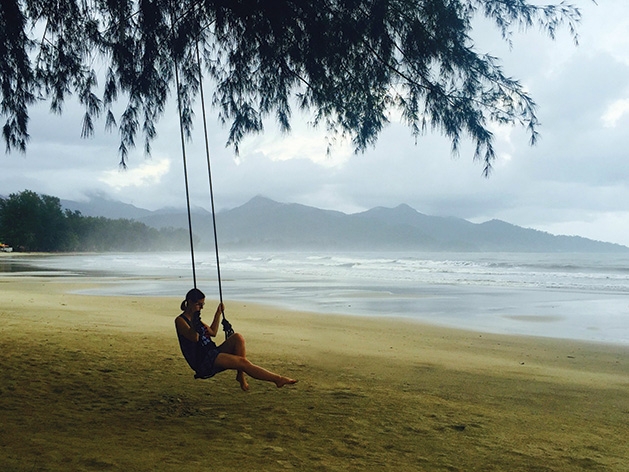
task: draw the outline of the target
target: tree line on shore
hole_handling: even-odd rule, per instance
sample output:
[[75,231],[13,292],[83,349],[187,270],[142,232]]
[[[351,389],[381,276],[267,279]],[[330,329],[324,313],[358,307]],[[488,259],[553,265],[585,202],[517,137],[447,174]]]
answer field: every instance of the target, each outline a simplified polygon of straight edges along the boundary
[[34,252],[82,252],[180,250],[187,247],[189,235],[183,228],[168,228],[156,229],[139,222],[127,219],[113,219],[83,216],[80,212],[63,209],[59,198],[47,195],[41,195],[29,190],[25,190],[0,199],[0,242],[12,247],[15,251]]

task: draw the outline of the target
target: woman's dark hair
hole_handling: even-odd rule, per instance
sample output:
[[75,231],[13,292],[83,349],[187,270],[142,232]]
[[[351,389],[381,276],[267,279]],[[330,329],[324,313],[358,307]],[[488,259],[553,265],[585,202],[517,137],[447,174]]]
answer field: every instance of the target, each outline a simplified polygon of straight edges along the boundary
[[200,300],[205,298],[205,294],[200,290],[195,287],[187,292],[185,299],[181,304],[181,310],[184,311],[190,302],[195,303]]

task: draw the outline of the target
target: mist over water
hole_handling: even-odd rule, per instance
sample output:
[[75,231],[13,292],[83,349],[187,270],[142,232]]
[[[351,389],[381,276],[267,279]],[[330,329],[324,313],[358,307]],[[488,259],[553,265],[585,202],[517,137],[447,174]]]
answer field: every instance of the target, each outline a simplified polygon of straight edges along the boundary
[[[530,335],[629,344],[629,256],[614,254],[416,253],[224,252],[220,261],[223,297],[229,311],[229,300],[249,301],[291,309],[334,314],[412,318],[429,323],[488,332]],[[170,296],[182,298],[192,285],[192,265],[189,253],[108,254],[18,257],[20,268],[0,266],[0,270],[14,274],[21,271],[49,276],[97,276],[103,284],[102,288],[88,291],[97,295]],[[194,254],[197,285],[211,299],[219,299],[215,256],[213,252]],[[174,316],[179,307],[173,306]]]

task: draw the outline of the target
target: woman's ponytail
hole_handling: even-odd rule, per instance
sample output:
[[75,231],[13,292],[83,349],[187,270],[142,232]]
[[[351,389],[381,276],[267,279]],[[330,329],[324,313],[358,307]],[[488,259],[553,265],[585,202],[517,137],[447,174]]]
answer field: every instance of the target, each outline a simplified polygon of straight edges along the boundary
[[192,288],[194,289],[189,290],[186,296],[184,301],[182,302],[180,307],[182,311],[186,310],[190,302],[195,303],[205,298],[205,294],[200,290],[196,288]]

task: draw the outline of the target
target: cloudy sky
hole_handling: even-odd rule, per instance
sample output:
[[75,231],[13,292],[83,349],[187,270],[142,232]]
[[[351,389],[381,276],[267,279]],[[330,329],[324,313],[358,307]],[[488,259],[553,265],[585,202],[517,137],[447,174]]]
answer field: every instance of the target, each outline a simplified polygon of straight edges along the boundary
[[[532,148],[524,131],[516,128],[495,128],[498,155],[491,178],[482,177],[482,163],[473,161],[471,143],[463,144],[459,157],[452,157],[448,140],[432,133],[415,142],[406,127],[392,122],[382,134],[375,149],[355,156],[349,146],[339,145],[327,157],[324,133],[307,127],[307,117],[294,115],[292,134],[283,136],[268,122],[265,134],[246,139],[237,158],[224,145],[228,131],[218,124],[214,111],[209,116],[212,166],[217,210],[232,208],[259,194],[281,202],[293,202],[352,213],[378,206],[394,207],[403,202],[425,214],[460,217],[477,223],[495,218],[525,227],[629,245],[629,2],[625,0],[572,0],[583,11],[577,47],[567,31],[560,31],[554,42],[536,30],[515,34],[511,50],[499,40],[498,33],[479,27],[474,36],[479,50],[500,56],[506,73],[519,79],[537,102],[541,140]],[[0,196],[27,189],[65,199],[86,200],[93,194],[150,209],[186,206],[177,117],[173,109],[161,120],[151,158],[139,151],[132,153],[127,171],[118,169],[117,135],[98,130],[95,138],[80,140],[81,114],[70,102],[63,116],[50,115],[45,107],[31,110],[30,141],[26,154],[14,153],[3,156],[0,177]],[[187,147],[192,205],[210,208],[202,130],[199,122],[192,144]]]

